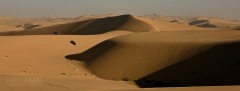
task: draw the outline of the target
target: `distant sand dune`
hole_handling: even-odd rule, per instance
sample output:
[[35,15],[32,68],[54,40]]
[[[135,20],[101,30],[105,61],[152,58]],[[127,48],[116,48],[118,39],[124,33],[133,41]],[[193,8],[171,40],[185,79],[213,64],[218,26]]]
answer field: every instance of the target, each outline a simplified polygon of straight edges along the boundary
[[130,15],[123,15],[119,16],[111,17],[94,19],[83,21],[66,24],[57,25],[53,26],[35,29],[31,29],[23,31],[2,32],[1,31],[0,35],[36,35],[53,34],[54,32],[58,32],[62,34],[82,35],[89,35],[96,34],[100,34],[112,31],[119,30],[123,30],[133,32],[143,32],[154,31],[158,30],[156,29],[151,25],[142,21],[137,19]]
[[240,26],[237,26],[235,27],[230,28],[233,30],[240,30]]
[[41,25],[37,25],[30,23],[25,23],[27,24],[23,24],[22,27],[25,29],[32,29],[40,26]]
[[[66,56],[66,58],[74,60],[87,61],[89,66],[90,70],[98,76],[106,79],[119,80],[125,79],[134,80],[152,80],[165,83],[175,84],[179,84],[182,86],[197,86],[201,85],[205,86],[212,85],[235,85],[240,83],[238,72],[240,72],[240,69],[238,65],[240,62],[240,57],[238,56],[240,53],[240,31],[213,31],[189,31],[167,32],[156,32],[133,34],[120,36],[106,41],[101,43],[90,49],[84,52],[79,54],[75,54]],[[144,87],[144,84],[138,83],[140,86]],[[156,86],[156,83],[151,85]]]
[[209,22],[209,20],[194,20],[188,23],[190,25],[196,25],[204,23]]
[[206,28],[215,28],[218,26],[208,23],[211,21],[207,20],[195,20],[191,21],[187,24],[194,26]]
[[139,19],[148,23],[152,25],[154,25],[154,27],[155,27],[160,31],[172,31],[187,30],[205,30],[209,28],[203,28],[194,26],[190,26],[186,24],[180,24],[172,23],[168,21],[167,22],[162,20],[157,20],[151,19],[144,17],[136,17]]
[[10,30],[20,31],[23,29],[21,28],[15,27],[7,25],[0,25],[0,33],[3,32],[12,31]]
[[240,25],[240,23],[226,20],[217,18],[209,18],[199,17],[201,18],[197,18],[189,21],[188,24],[192,26],[195,26],[205,28],[219,28],[226,29],[230,30],[227,28],[235,27]]

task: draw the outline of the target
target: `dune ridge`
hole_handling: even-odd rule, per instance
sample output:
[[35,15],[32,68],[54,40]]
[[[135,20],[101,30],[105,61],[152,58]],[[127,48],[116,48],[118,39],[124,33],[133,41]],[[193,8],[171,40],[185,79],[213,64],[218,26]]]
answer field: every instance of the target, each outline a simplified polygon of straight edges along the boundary
[[[226,21],[218,18],[184,17],[177,19],[177,17],[162,17],[154,14],[150,16],[142,16],[122,15],[118,16],[110,15],[100,15],[82,16],[74,18],[46,17],[30,19],[18,19],[7,17],[0,17],[0,44],[0,50],[2,54],[0,54],[1,70],[0,76],[1,84],[0,88],[4,90],[33,90],[40,91],[44,89],[49,90],[49,89],[62,91],[75,90],[117,90],[115,91],[141,90],[145,91],[152,90],[164,90],[168,91],[175,90],[188,90],[199,89],[203,90],[210,89],[228,89],[230,88],[222,85],[231,85],[234,90],[235,85],[240,85],[239,75],[240,69],[239,65],[240,41],[239,22]],[[25,84],[22,89],[14,88],[8,85],[13,83],[5,80],[9,78],[21,79],[25,77],[34,77],[36,76],[43,80],[40,86],[35,87],[25,86],[30,84]],[[162,87],[182,87],[184,86],[221,86],[219,87],[190,87],[186,89],[182,88],[143,89],[141,88]],[[188,24],[191,20],[201,20],[194,23]],[[209,25],[217,26],[210,28]]]
[[0,35],[47,35],[55,33],[53,32],[58,32],[62,34],[75,35],[86,35],[99,34],[108,33],[106,32],[121,30],[133,32],[141,32],[156,31],[158,30],[151,25],[143,21],[139,20],[135,18],[131,15],[122,15],[120,16],[110,17],[93,19],[82,21],[72,23],[64,24],[57,25],[48,27],[34,29],[30,29],[22,31],[21,31],[1,32]]
[[[105,79],[118,80],[137,80],[141,79],[148,80],[156,80],[162,82],[170,83],[174,81],[178,81],[176,83],[180,84],[184,86],[205,85],[227,85],[240,84],[236,77],[238,77],[236,72],[239,71],[239,67],[235,64],[238,64],[240,59],[240,58],[236,55],[240,53],[239,45],[240,43],[240,31],[216,31],[213,30],[209,31],[189,31],[155,32],[133,34],[116,37],[103,42],[88,50],[82,53],[70,55],[66,56],[66,58],[76,60],[84,61],[88,62],[88,66],[91,71],[98,76]],[[228,82],[221,81],[221,78],[224,77],[224,72],[230,72],[227,77],[223,78]],[[196,74],[192,78],[190,74]],[[225,57],[230,57],[228,61]],[[202,66],[204,70],[200,70]],[[208,65],[208,63],[213,65]],[[224,66],[224,64],[228,64]]]

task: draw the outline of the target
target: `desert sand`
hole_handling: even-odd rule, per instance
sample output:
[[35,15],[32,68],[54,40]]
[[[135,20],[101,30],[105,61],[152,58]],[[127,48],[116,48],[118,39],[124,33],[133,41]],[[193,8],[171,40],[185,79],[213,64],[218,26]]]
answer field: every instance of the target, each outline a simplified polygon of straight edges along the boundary
[[196,17],[166,17],[155,15],[141,16],[123,15],[107,14],[105,15],[96,15],[67,18],[55,17],[51,16],[31,19],[15,18],[0,16],[0,71],[0,89],[4,91],[22,90],[29,91],[40,91],[44,90],[61,91],[154,91],[173,91],[177,90],[182,91],[191,91],[195,90],[204,91],[230,91],[237,91],[240,87],[240,81],[239,77],[240,67],[238,66],[240,58],[240,32],[239,30],[240,22],[226,20],[218,18]]

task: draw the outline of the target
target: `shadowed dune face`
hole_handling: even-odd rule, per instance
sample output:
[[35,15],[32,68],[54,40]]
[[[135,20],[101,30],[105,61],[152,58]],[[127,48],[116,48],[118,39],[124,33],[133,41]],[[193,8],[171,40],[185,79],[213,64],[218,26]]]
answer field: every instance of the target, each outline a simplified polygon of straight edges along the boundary
[[190,25],[196,25],[206,23],[210,21],[208,20],[194,20],[188,23]]
[[121,30],[133,32],[143,32],[154,31],[158,30],[156,29],[151,25],[143,21],[137,19],[130,15],[122,15],[120,16],[110,17],[95,19],[87,20],[73,23],[57,25],[53,26],[35,29],[30,29],[23,31],[2,32],[1,31],[0,35],[37,35],[54,34],[54,32],[58,32],[62,34],[73,35],[84,35],[101,34],[113,31]]
[[194,20],[190,22],[187,24],[194,26],[206,28],[215,28],[218,26],[208,23],[211,21],[207,20]]
[[209,28],[216,28],[217,26],[212,24],[206,23],[202,24],[196,26],[198,27]]
[[142,21],[137,19],[130,15],[123,15],[121,16],[113,17],[98,19],[93,21],[89,24],[81,28],[81,27],[74,30],[70,33],[77,34],[81,34],[85,35],[94,34],[100,34],[108,32],[115,30],[124,30],[134,32],[140,32],[157,31],[151,25],[146,23]]
[[28,24],[24,24],[21,26],[25,29],[32,29],[40,26],[41,25],[37,25],[30,23],[26,23]]
[[233,30],[240,30],[240,26],[237,26],[235,27],[230,28]]
[[93,73],[102,78],[116,80],[121,80],[125,79],[132,80],[140,80],[136,82],[142,87],[169,86],[199,86],[222,85],[239,85],[240,80],[237,80],[238,75],[237,75],[240,70],[239,66],[238,66],[240,58],[239,57],[240,51],[239,46],[240,42],[239,31],[213,31],[192,31],[158,32],[143,33],[128,35],[120,36],[103,42],[84,52],[79,54],[75,54],[66,56],[67,59],[75,60],[84,61],[88,62],[88,66]]
[[141,87],[164,87],[185,86],[212,86],[231,85],[240,85],[240,78],[239,80],[240,73],[239,75],[240,69],[239,65],[240,63],[240,56],[239,58],[240,50],[240,42],[235,42],[237,43],[233,43],[218,45],[202,53],[195,56],[189,58],[178,63],[167,67],[142,78],[135,82]]

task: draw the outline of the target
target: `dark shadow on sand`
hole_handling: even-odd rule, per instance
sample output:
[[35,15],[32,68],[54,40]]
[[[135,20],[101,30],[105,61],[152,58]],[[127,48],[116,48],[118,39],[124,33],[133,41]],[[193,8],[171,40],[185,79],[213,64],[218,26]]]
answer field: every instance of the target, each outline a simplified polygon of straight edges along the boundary
[[87,35],[98,34],[102,34],[108,32],[109,32],[116,29],[122,25],[131,18],[134,18],[130,15],[123,15],[115,17],[102,18],[95,20],[90,24],[89,24],[86,26],[85,26],[78,30],[79,29],[74,30],[73,34]]
[[232,85],[240,85],[240,43],[232,43],[230,44],[226,44],[217,46],[203,53],[187,59],[179,63],[173,65],[144,77],[136,81],[135,81],[137,85],[143,88],[158,87],[172,87],[193,86],[211,86]]

